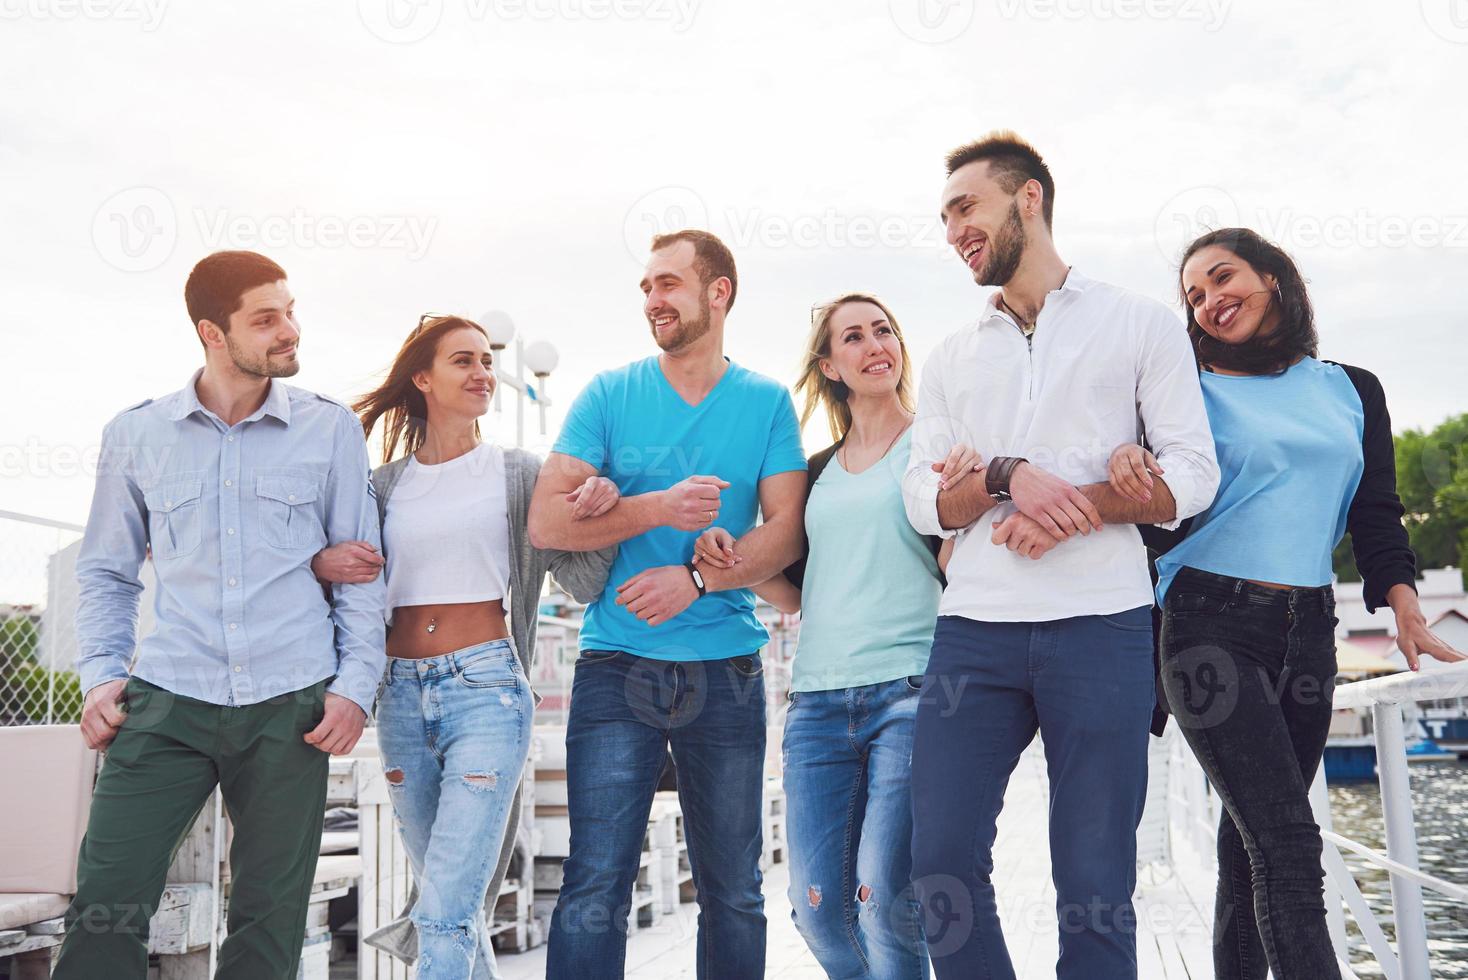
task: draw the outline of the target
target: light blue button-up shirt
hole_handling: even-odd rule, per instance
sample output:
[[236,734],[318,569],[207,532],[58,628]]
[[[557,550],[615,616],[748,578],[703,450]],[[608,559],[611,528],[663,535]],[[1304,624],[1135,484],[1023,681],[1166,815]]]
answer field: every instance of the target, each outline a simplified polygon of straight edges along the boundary
[[382,576],[367,584],[334,585],[329,601],[310,570],[310,558],[330,541],[363,540],[381,546],[377,512],[370,485],[368,456],[360,423],[344,405],[274,380],[260,409],[230,427],[197,399],[197,372],[185,389],[122,412],[104,431],[96,488],[78,562],[78,670],[84,692],[105,681],[128,678],[136,641],[140,567],[151,551],[157,579],[155,630],[141,641],[130,674],[177,694],[221,705],[250,705],[334,677],[326,690],[348,697],[370,715],[385,663],[384,588]]

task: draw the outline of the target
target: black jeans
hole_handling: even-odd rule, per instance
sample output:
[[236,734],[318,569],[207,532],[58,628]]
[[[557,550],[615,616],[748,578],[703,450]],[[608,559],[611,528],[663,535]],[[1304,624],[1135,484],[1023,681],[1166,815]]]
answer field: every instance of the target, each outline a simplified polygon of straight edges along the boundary
[[1219,873],[1213,951],[1217,980],[1264,980],[1269,969],[1276,980],[1326,980],[1340,977],[1325,920],[1320,832],[1308,803],[1308,789],[1321,759],[1331,718],[1335,672],[1334,599],[1331,587],[1278,590],[1184,567],[1173,582],[1164,604],[1161,640],[1162,682],[1171,710],[1226,810],[1218,831]]

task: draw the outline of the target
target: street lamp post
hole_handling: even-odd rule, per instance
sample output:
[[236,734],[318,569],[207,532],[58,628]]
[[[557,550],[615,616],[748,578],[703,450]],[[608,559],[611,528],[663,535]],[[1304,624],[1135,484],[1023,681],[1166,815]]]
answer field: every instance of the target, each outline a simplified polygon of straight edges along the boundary
[[[494,310],[483,315],[480,322],[488,334],[495,359],[496,385],[493,406],[497,414],[501,412],[501,390],[505,385],[516,391],[516,447],[524,448],[524,402],[527,397],[539,407],[540,435],[546,435],[546,410],[551,404],[547,391],[548,376],[558,364],[559,356],[555,347],[547,341],[539,340],[526,344],[523,338],[519,337],[513,320],[504,311]],[[513,343],[515,348],[515,362],[513,375],[506,370],[501,353]],[[535,382],[525,375],[527,369]]]

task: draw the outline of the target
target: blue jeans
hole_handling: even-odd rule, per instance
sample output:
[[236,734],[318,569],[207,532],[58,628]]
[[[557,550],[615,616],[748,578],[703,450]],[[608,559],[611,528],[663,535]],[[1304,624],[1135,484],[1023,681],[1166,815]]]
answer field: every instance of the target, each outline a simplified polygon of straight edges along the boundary
[[1145,798],[1149,728],[1155,697],[1150,607],[1125,612],[1036,623],[977,622],[959,617],[939,617],[917,720],[913,764],[913,874],[935,973],[940,978],[1013,980],[1015,973],[1004,943],[991,876],[996,823],[1010,774],[1038,729],[1042,738],[1050,781],[1049,841],[1059,926],[1058,980],[1130,980],[1136,976],[1134,891],[1136,836]]
[[482,643],[442,656],[419,660],[390,658],[377,710],[378,739],[390,795],[420,894],[410,916],[419,935],[418,980],[485,979],[496,977],[495,961],[485,925],[485,892],[499,859],[510,807],[527,757],[533,717],[532,696],[510,639]]
[[699,662],[658,661],[616,651],[585,651],[576,663],[567,733],[567,775],[571,842],[558,903],[552,918],[547,964],[547,980],[593,980],[623,977],[627,917],[652,801],[671,744],[693,879],[698,901],[697,977],[707,980],[755,980],[764,976],[766,930],[761,883],[763,767],[766,737],[763,671],[758,655]]
[[792,693],[784,731],[783,750],[791,878],[789,892],[794,923],[823,969],[834,980],[922,980],[928,973],[918,905],[911,886],[912,817],[910,767],[919,688],[905,678],[897,681],[837,690]]

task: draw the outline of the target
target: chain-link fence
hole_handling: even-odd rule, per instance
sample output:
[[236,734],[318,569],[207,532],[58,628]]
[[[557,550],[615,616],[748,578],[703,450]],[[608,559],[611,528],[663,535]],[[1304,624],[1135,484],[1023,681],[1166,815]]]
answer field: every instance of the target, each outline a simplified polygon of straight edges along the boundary
[[82,699],[74,666],[74,647],[71,614],[75,607],[74,562],[82,527],[0,510],[0,726],[78,722]]

